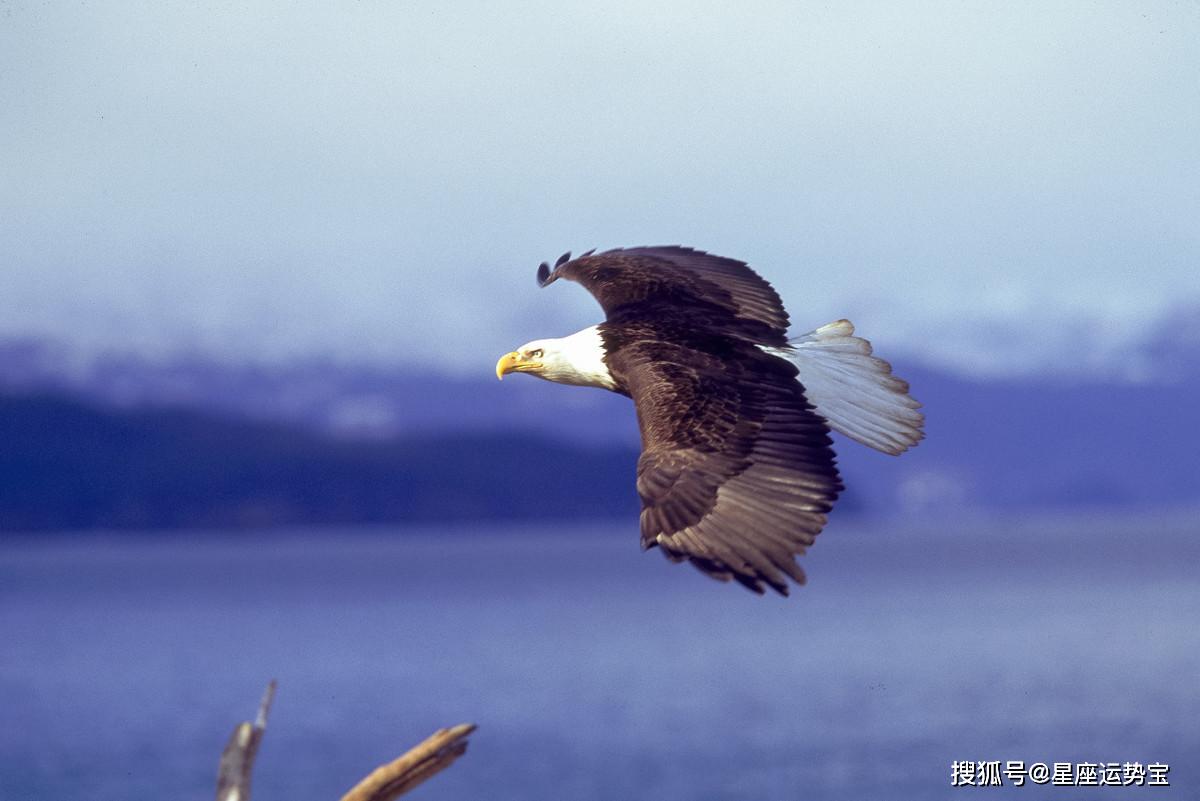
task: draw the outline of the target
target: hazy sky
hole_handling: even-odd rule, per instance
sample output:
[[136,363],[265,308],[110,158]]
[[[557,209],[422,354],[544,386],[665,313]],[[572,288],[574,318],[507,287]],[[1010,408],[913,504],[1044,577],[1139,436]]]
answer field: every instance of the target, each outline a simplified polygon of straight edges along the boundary
[[1120,372],[1130,345],[1160,334],[1160,321],[1200,307],[1200,6],[1195,3],[614,3],[597,6],[482,2],[156,3],[0,3],[0,335],[48,335],[90,348],[195,349],[241,359],[317,353],[487,371],[502,351],[533,337],[568,333],[600,318],[592,300],[577,286],[534,287],[535,264],[569,249],[680,242],[748,260],[780,289],[799,331],[849,314],[882,350],[985,371],[1081,364]]

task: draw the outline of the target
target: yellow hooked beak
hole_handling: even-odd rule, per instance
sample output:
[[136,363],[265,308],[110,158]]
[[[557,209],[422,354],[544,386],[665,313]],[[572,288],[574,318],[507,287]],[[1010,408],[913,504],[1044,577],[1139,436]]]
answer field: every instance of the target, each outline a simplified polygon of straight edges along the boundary
[[496,368],[496,372],[497,378],[501,380],[505,374],[512,372],[527,372],[540,370],[542,367],[542,363],[538,361],[525,360],[520,353],[514,351],[502,356],[497,363]]

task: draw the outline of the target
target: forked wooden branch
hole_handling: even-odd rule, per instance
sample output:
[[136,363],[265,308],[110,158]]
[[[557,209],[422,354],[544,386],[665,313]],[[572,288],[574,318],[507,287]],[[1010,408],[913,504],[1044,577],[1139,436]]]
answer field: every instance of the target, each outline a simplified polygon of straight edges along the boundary
[[[390,801],[414,788],[453,763],[467,750],[467,737],[477,728],[472,724],[461,724],[448,729],[441,729],[397,759],[376,769],[346,794],[341,801]],[[242,722],[235,728],[222,754],[218,776],[217,801],[249,801],[251,776],[257,751],[265,730],[267,718],[276,688],[276,683],[273,679],[268,685],[254,723]]]

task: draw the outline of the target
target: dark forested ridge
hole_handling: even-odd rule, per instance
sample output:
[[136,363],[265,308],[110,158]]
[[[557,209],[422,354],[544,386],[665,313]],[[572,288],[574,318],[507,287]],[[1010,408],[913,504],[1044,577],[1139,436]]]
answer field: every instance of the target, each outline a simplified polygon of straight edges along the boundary
[[[260,381],[244,370],[218,400],[191,390],[205,383],[195,376],[186,386],[190,404],[170,400],[174,385],[155,372],[145,377],[133,403],[120,403],[111,388],[0,386],[0,530],[51,529],[222,527],[304,524],[583,519],[612,515],[636,521],[634,470],[637,454],[635,415],[627,399],[591,390],[555,387],[543,382],[476,382],[425,375],[422,387],[332,369],[285,380],[270,374]],[[903,368],[928,416],[926,441],[900,458],[886,457],[838,437],[837,449],[847,488],[835,514],[863,511],[882,514],[942,512],[962,508],[1008,512],[1035,509],[1157,509],[1200,505],[1200,434],[1194,418],[1200,405],[1200,376],[1182,371],[1175,383],[1067,382],[1044,377],[975,381],[910,367]],[[284,414],[307,386],[320,386],[327,407],[374,408],[372,398],[391,403],[387,426],[340,428],[326,424],[327,417]],[[256,398],[251,409],[235,405],[242,392]],[[222,384],[220,370],[207,366],[214,387]]]
[[219,417],[188,409],[144,408],[131,410],[107,408],[62,396],[38,394],[0,397],[0,530],[209,527],[303,524],[572,518],[637,514],[633,480],[636,451],[628,447],[583,447],[542,438],[527,432],[416,436],[378,440],[337,439],[294,427]]

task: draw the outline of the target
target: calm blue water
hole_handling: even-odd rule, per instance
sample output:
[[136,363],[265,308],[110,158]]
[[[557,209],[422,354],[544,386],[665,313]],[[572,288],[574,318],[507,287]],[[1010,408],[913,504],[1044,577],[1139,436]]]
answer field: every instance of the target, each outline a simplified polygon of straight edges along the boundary
[[[336,799],[360,776],[442,726],[469,721],[480,724],[466,758],[416,792],[425,799],[905,799],[986,797],[1200,797],[1200,521],[1176,520],[1057,520],[888,525],[834,521],[805,562],[811,582],[790,599],[760,598],[638,550],[632,526],[521,530],[359,530],[238,535],[82,538],[53,542],[8,538],[0,548],[0,791],[1,799],[204,799],[212,797],[216,761],[233,724],[252,715],[266,680],[278,677],[279,692],[256,772],[255,799]],[[1168,762],[1171,789],[951,789],[950,762],[956,760]]]

